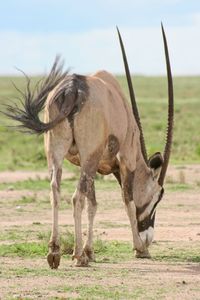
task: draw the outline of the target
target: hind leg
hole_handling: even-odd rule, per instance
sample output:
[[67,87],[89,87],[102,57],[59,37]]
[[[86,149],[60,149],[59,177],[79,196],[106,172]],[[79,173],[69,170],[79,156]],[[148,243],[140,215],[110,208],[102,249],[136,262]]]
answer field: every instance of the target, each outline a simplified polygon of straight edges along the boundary
[[75,228],[75,239],[74,252],[72,258],[73,259],[75,259],[75,266],[87,266],[88,264],[88,260],[83,250],[82,237],[82,212],[84,207],[85,197],[85,196],[81,191],[78,184],[78,186],[74,194],[72,199],[73,205],[74,226]]
[[52,227],[50,240],[48,245],[49,247],[49,252],[47,256],[47,260],[49,264],[49,266],[53,269],[59,268],[58,267],[60,263],[60,247],[59,243],[58,224],[58,211],[60,199],[60,184],[61,180],[62,170],[61,164],[56,163],[54,162],[52,169],[51,190],[51,196],[52,216]]
[[60,251],[59,237],[58,226],[58,212],[60,200],[60,188],[62,172],[62,166],[64,158],[69,149],[72,140],[70,136],[67,136],[68,131],[65,135],[61,136],[55,131],[60,128],[56,128],[53,132],[48,132],[45,138],[45,145],[49,171],[51,175],[51,181],[50,185],[51,189],[50,198],[51,196],[52,216],[52,226],[50,240],[48,245],[49,247],[49,252],[47,256],[47,260],[50,267],[54,269],[58,268],[60,261],[60,256],[61,258]]
[[94,181],[92,184],[90,193],[88,193],[87,198],[87,207],[88,223],[87,234],[87,238],[84,245],[84,251],[87,256],[89,259],[89,261],[95,261],[95,258],[93,248],[93,230],[94,218],[96,213],[97,207],[97,205],[95,193]]

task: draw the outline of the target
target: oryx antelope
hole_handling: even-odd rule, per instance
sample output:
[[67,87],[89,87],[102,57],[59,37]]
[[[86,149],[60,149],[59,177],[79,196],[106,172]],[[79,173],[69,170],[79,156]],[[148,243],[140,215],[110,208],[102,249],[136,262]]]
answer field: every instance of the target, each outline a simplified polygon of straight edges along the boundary
[[[51,199],[53,220],[51,237],[49,243],[49,252],[47,259],[51,268],[57,268],[60,262],[60,254],[58,224],[58,210],[60,198],[60,187],[63,161],[65,158],[74,164],[80,166],[80,178],[72,199],[73,203],[73,212],[75,228],[75,244],[73,256],[76,266],[88,266],[88,261],[94,259],[93,246],[93,224],[97,206],[95,194],[94,180],[96,172],[106,175],[113,173],[120,185],[125,206],[131,226],[134,247],[137,257],[149,257],[148,247],[152,241],[156,207],[163,195],[163,184],[169,160],[172,140],[173,120],[173,86],[167,44],[163,26],[162,28],[168,78],[168,92],[169,96],[168,113],[168,125],[166,137],[166,143],[163,157],[159,151],[148,159],[146,151],[139,115],[136,104],[128,65],[120,33],[118,32],[129,88],[132,110],[117,80],[109,73],[105,71],[100,71],[90,76],[70,75],[66,72],[62,72],[62,65],[57,58],[47,78],[32,92],[30,88],[30,80],[28,79],[26,91],[23,95],[22,108],[15,105],[7,106],[6,115],[11,118],[20,122],[19,127],[38,134],[44,133],[44,142],[49,171],[51,175]],[[86,240],[83,245],[82,236],[81,216],[86,197],[87,201],[88,227]],[[38,114],[44,109],[44,122],[40,121]]]

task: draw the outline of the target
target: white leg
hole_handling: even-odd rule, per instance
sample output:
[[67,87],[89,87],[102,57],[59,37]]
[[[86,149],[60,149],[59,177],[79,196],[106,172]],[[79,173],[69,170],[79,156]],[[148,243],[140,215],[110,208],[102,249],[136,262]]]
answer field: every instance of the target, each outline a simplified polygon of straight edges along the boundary
[[72,199],[73,203],[73,211],[75,230],[75,244],[74,248],[73,259],[76,259],[75,266],[84,266],[88,264],[88,261],[84,254],[83,250],[82,233],[82,211],[84,207],[85,197],[85,196],[77,187],[77,189],[74,194]]
[[49,243],[49,253],[47,257],[48,262],[51,268],[58,268],[60,261],[60,248],[59,244],[58,223],[58,213],[60,198],[60,184],[61,180],[62,170],[61,168],[54,164],[53,167],[52,173],[51,188],[51,195],[52,215],[52,228],[51,235]]
[[90,193],[87,197],[87,208],[88,222],[87,233],[87,237],[86,241],[84,245],[84,250],[89,259],[89,261],[94,261],[95,259],[93,248],[93,229],[94,219],[97,209],[97,204],[95,194],[94,184],[93,183],[93,187]]
[[[74,195],[73,200],[74,211],[75,231],[75,247],[73,256],[76,260],[75,266],[88,266],[89,259],[93,258],[92,248],[93,232],[93,224],[94,218],[96,211],[96,203],[94,187],[94,173],[95,175],[94,169],[90,168],[90,172],[82,171],[80,179],[77,190]],[[82,243],[81,218],[85,197],[87,197],[88,201],[88,233],[87,240],[83,250]],[[85,166],[84,170],[88,170]]]

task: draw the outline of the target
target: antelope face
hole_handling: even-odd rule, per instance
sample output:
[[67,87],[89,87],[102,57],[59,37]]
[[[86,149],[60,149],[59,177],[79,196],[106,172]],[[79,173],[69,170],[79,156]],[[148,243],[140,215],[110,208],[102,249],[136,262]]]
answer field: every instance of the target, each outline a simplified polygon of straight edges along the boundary
[[[149,160],[148,164],[149,168],[143,179],[136,173],[136,178],[135,176],[134,184],[135,188],[133,190],[133,199],[135,199],[136,207],[136,212],[138,232],[140,238],[146,250],[151,243],[152,243],[154,235],[154,226],[156,210],[158,204],[162,198],[164,191],[163,187],[159,186],[158,179],[163,162],[163,159],[160,153],[155,153]],[[137,257],[146,257],[146,254],[137,252]],[[142,186],[138,183],[143,181]]]
[[152,242],[154,237],[154,224],[155,220],[156,208],[158,204],[162,198],[164,192],[163,188],[159,186],[157,190],[152,197],[151,201],[146,205],[143,206],[145,207],[137,208],[137,216],[138,232],[141,239],[146,249]]

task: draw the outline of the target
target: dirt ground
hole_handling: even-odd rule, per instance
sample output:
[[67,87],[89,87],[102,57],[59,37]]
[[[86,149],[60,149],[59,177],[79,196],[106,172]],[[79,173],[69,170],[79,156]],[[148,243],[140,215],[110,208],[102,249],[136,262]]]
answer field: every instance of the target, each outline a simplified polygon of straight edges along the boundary
[[[0,295],[0,299],[69,299],[73,298],[84,299],[126,299],[125,294],[108,294],[104,295],[99,292],[99,298],[93,295],[80,297],[79,290],[79,285],[87,287],[91,285],[100,286],[105,290],[122,289],[130,293],[134,290],[133,299],[200,299],[200,263],[183,261],[185,262],[146,260],[140,260],[134,259],[117,263],[104,262],[96,264],[92,263],[90,268],[74,268],[71,261],[63,259],[59,271],[49,270],[45,259],[36,259],[13,257],[1,257],[0,262]],[[170,167],[166,182],[188,184],[190,188],[185,190],[167,191],[157,210],[155,229],[155,240],[153,248],[157,245],[163,247],[174,247],[177,252],[184,247],[199,250],[199,258],[200,255],[200,165],[181,166]],[[120,191],[118,187],[114,191],[97,191],[99,206],[95,221],[95,236],[99,236],[106,240],[131,241],[131,234],[128,220],[121,199]],[[9,205],[22,196],[33,195],[33,191],[13,190],[1,190],[0,195],[1,202],[0,211],[1,218],[0,223],[1,232],[8,230],[14,226],[29,227],[35,222],[40,222],[50,229],[51,223],[51,209],[38,209],[29,205],[27,209],[18,214],[18,207]],[[0,183],[11,182],[22,180],[44,178],[49,175],[45,172],[1,172],[0,177]],[[61,226],[68,225],[73,227],[72,209],[60,210],[59,222]],[[14,271],[14,266],[24,270],[28,270],[26,276]],[[37,192],[37,197],[48,197],[48,191]],[[64,179],[70,178],[74,174],[64,173]],[[84,229],[86,225],[86,214],[83,218]],[[1,205],[7,201],[6,206]]]

